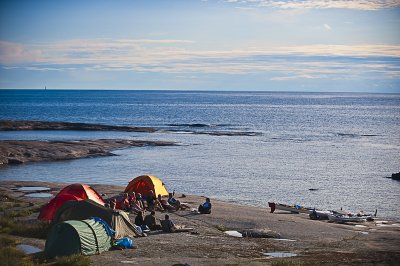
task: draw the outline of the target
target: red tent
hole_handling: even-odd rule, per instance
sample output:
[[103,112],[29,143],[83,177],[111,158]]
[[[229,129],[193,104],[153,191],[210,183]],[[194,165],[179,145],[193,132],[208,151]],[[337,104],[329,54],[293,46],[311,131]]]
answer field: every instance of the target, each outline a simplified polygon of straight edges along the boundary
[[51,221],[56,213],[57,209],[66,201],[73,200],[81,200],[90,199],[103,206],[105,205],[105,203],[101,196],[92,188],[90,186],[83,184],[72,184],[62,189],[47,205],[43,207],[37,219]]
[[64,188],[58,193],[56,197],[59,195],[67,193],[67,194],[71,194],[76,196],[80,198],[81,199],[90,199],[94,201],[103,206],[105,205],[105,203],[103,199],[94,189],[87,185],[83,184],[73,184]]
[[63,203],[67,201],[72,200],[78,201],[83,199],[71,194],[66,193],[64,194],[59,194],[54,198],[46,205],[42,208],[40,213],[38,217],[38,219],[43,220],[52,221],[58,209]]

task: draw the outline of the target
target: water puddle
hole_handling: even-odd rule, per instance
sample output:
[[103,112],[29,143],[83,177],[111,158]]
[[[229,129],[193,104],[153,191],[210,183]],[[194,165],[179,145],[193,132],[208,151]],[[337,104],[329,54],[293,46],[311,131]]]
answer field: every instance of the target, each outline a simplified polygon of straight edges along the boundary
[[17,245],[16,247],[23,252],[28,255],[31,254],[37,253],[42,251],[42,250],[34,246],[23,244],[19,244],[21,245]]
[[375,225],[378,227],[382,227],[391,226],[387,224],[382,224],[380,223]]
[[48,191],[51,189],[47,187],[37,187],[31,186],[33,187],[21,187],[16,190],[21,191]]
[[399,227],[400,225],[400,224],[376,224],[377,227]]
[[297,256],[297,254],[288,252],[270,252],[266,253],[263,253],[263,255],[271,257],[292,257]]
[[50,193],[29,193],[31,194],[26,194],[23,196],[28,197],[44,198],[48,198],[54,196]]
[[364,228],[367,226],[361,225],[355,225],[355,227]]
[[225,231],[225,233],[231,236],[236,237],[240,237],[240,238],[244,236],[239,232],[237,231]]
[[281,241],[283,241],[294,242],[298,240],[289,239],[286,239],[272,238],[272,240]]

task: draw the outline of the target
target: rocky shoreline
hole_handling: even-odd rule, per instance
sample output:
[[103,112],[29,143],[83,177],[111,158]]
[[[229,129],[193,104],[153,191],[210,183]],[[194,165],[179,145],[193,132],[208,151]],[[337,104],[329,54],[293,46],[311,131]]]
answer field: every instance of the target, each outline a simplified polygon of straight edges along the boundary
[[132,147],[155,146],[166,146],[177,145],[173,142],[157,141],[127,140],[122,139],[100,139],[98,140],[82,140],[60,141],[27,140],[0,140],[0,167],[2,166],[32,162],[45,161],[66,160],[82,158],[113,155],[111,152],[116,149]]
[[57,122],[42,121],[26,120],[0,120],[0,131],[11,131],[34,130],[67,130],[90,131],[111,131],[134,132],[143,132],[152,133],[158,130],[154,128],[146,127],[121,126],[117,126],[97,124],[81,123]]
[[[113,155],[112,150],[131,147],[156,146],[167,146],[176,145],[176,143],[163,141],[129,140],[121,139],[100,139],[96,140],[69,140],[57,141],[35,140],[0,140],[0,166],[19,164],[29,162],[64,160],[92,157]],[[26,120],[0,120],[0,131],[45,130],[63,130],[98,131],[144,132],[149,133],[154,133],[156,129],[148,127],[118,126],[95,124],[60,122],[38,121]]]

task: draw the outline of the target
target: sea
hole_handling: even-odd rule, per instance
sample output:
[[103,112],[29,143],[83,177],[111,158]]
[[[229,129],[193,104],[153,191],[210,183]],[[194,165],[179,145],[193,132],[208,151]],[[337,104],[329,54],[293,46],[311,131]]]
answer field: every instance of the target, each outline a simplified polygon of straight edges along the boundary
[[50,162],[40,162],[0,167],[0,180],[26,180],[74,183],[127,185],[134,177],[145,174],[155,175],[164,181],[168,190],[179,193],[200,195],[231,202],[260,207],[267,212],[267,201],[332,210],[344,209],[353,212],[362,211],[372,213],[378,210],[378,216],[389,218],[400,218],[400,182],[385,177],[400,171],[400,94],[272,92],[168,91],[73,90],[0,90],[0,119],[60,121],[152,127],[159,131],[152,133],[94,131],[10,131],[0,132],[0,139],[42,140],[117,139],[174,141],[179,145],[158,147],[150,146],[114,150],[114,156]]

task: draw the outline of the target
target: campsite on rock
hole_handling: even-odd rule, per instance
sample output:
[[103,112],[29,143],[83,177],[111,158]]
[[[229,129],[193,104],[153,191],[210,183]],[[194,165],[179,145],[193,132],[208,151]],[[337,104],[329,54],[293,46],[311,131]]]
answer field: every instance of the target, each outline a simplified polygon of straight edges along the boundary
[[[133,179],[125,188],[120,186],[52,183],[28,181],[1,181],[2,209],[1,228],[2,238],[11,238],[16,247],[26,244],[31,245],[41,251],[31,254],[21,255],[21,260],[44,264],[65,260],[84,261],[88,264],[99,265],[131,264],[138,265],[228,265],[264,265],[282,263],[286,265],[335,264],[390,264],[399,259],[400,225],[394,221],[384,221],[376,217],[369,221],[358,223],[351,222],[339,224],[326,220],[311,220],[307,213],[295,214],[278,209],[272,214],[269,209],[233,204],[198,196],[173,194],[168,191],[166,185],[157,177],[144,175]],[[47,187],[54,196],[50,199],[29,197],[29,193],[19,187]],[[210,214],[200,214],[197,208],[210,202]],[[12,220],[15,226],[6,223],[6,219]],[[153,223],[147,226],[145,221]],[[16,227],[25,227],[24,231]],[[164,208],[168,203],[171,208]]]

